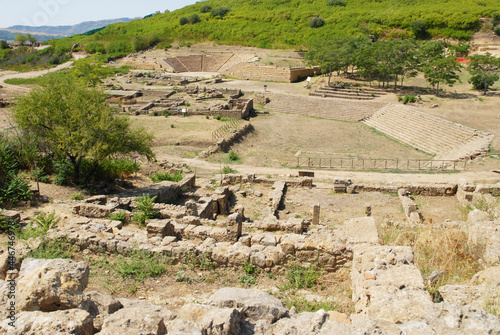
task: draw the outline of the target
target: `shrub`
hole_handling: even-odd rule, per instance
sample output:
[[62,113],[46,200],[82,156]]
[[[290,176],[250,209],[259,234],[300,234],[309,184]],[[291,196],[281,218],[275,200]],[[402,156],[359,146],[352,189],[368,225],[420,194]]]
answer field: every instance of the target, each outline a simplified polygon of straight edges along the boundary
[[169,110],[164,110],[163,113],[164,117],[166,118],[170,115],[168,111]]
[[113,159],[106,159],[99,163],[99,167],[95,173],[95,180],[102,180],[113,181],[118,178],[123,179],[127,178],[135,172],[135,164],[137,164],[137,170],[140,171],[140,164],[128,159],[115,158]]
[[245,274],[238,277],[240,283],[244,285],[249,286],[256,284],[256,280],[255,277],[256,276]]
[[0,50],[9,49],[9,46],[7,41],[5,40],[0,40]]
[[341,0],[328,0],[327,3],[328,6],[346,6],[346,5],[345,1]]
[[130,53],[132,50],[131,44],[127,41],[116,41],[109,43],[105,48],[107,53],[111,54],[120,53]]
[[201,22],[201,20],[198,14],[194,14],[190,16],[189,20],[191,24],[195,24]]
[[18,164],[15,153],[10,149],[6,142],[3,141],[3,138],[0,134],[0,204],[8,202],[14,204],[22,200],[28,200],[32,195],[29,183],[23,174],[19,173],[18,168]]
[[497,26],[494,30],[494,32],[495,34],[500,36],[500,25],[498,28]]
[[213,8],[209,5],[204,5],[200,8],[200,12],[203,13],[207,13],[211,11],[212,9]]
[[410,23],[410,27],[412,30],[416,38],[420,38],[422,39],[427,37],[428,35],[427,27],[426,23],[422,20],[415,20]]
[[154,202],[157,198],[156,196],[152,197],[148,194],[144,194],[140,197],[137,197],[134,203],[137,205],[138,209],[134,210],[132,220],[141,226],[146,226],[146,220],[153,219],[158,216],[158,212],[154,208]]
[[98,53],[102,53],[101,54],[106,52],[104,45],[98,42],[92,42],[88,44],[84,47],[84,49],[85,51],[92,54]]
[[234,151],[230,151],[228,156],[229,160],[235,162],[233,161],[238,161],[240,158],[239,154]]
[[247,261],[242,265],[243,271],[244,269],[245,274],[250,275],[255,275],[259,273],[258,269],[251,261]]
[[226,166],[223,167],[221,171],[222,174],[233,174],[238,172],[236,170],[231,168],[231,167],[226,165]]
[[222,7],[217,7],[211,10],[211,16],[214,17],[219,17],[219,19],[223,19],[226,14],[231,11],[231,8],[230,8],[226,6],[220,6]]
[[498,26],[496,25],[500,24],[500,13],[497,12],[492,15],[492,23],[493,27]]
[[179,20],[179,24],[181,25],[184,25],[189,23],[189,19],[188,18],[183,16],[183,18],[182,16]]
[[216,119],[217,120],[221,120],[221,115],[217,115],[213,117]]
[[182,171],[175,171],[174,175],[169,173],[170,172],[157,172],[154,174],[148,176],[154,183],[158,183],[162,181],[168,181],[177,182],[181,181],[184,177],[184,175]]
[[323,18],[319,17],[314,17],[310,20],[309,25],[312,28],[318,28],[324,26],[325,22]]
[[36,225],[38,229],[42,230],[45,234],[49,230],[57,227],[57,225],[60,221],[60,217],[54,213],[56,212],[54,211],[53,211],[49,214],[42,212],[35,217],[31,220],[32,224]]
[[54,184],[58,185],[59,186],[67,184],[70,182],[70,179],[73,174],[73,167],[71,163],[67,160],[59,160],[54,163],[54,167],[55,171],[56,174],[54,179],[53,180]]
[[412,95],[405,95],[404,97],[402,96],[398,96],[398,101],[404,103],[402,104],[413,103],[417,101],[417,100],[416,96]]

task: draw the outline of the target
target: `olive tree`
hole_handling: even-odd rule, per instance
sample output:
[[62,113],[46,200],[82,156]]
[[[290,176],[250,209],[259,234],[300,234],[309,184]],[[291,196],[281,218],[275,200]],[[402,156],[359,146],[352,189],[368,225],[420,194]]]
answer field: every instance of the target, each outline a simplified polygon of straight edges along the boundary
[[149,159],[155,157],[149,146],[154,136],[143,129],[132,129],[130,120],[126,117],[116,115],[115,110],[105,102],[106,95],[98,89],[85,87],[82,83],[77,82],[71,76],[58,74],[50,76],[38,87],[18,99],[13,116],[19,127],[36,135],[43,147],[49,150],[56,157],[69,159],[73,168],[73,179],[75,183],[81,183],[80,168],[84,160],[92,165],[91,172],[95,172],[101,161],[114,155],[134,153],[144,155]]

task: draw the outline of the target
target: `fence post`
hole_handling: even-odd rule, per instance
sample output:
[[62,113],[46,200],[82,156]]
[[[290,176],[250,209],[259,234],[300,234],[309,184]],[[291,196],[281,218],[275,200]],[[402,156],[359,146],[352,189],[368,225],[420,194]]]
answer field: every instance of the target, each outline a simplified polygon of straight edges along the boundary
[[311,160],[312,159],[308,158],[308,167],[311,167]]
[[342,170],[343,160],[341,157],[340,163],[340,167]]

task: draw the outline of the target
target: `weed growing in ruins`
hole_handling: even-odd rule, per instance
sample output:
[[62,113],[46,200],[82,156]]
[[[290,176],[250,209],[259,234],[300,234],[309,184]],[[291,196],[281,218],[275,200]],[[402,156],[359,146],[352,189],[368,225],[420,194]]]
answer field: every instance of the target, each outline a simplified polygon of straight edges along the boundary
[[166,118],[170,115],[168,111],[168,110],[165,109],[163,112],[163,116]]
[[84,195],[80,192],[78,192],[72,195],[72,200],[82,200],[84,199]]
[[129,253],[127,257],[119,256],[114,266],[117,273],[124,279],[134,279],[140,281],[142,281],[149,277],[158,277],[165,273],[170,264],[164,256],[156,255],[144,250],[137,250]]
[[283,304],[289,309],[295,307],[299,313],[304,312],[315,312],[321,309],[328,311],[333,311],[338,309],[338,305],[332,300],[310,301],[302,297],[297,297],[296,295],[292,295],[289,297],[284,299]]
[[227,165],[223,167],[221,171],[222,174],[233,174],[238,173],[238,171],[234,169],[229,166],[228,167]]
[[186,255],[186,259],[185,261],[187,266],[192,270],[196,268],[198,268],[204,270],[213,270],[215,266],[214,265],[210,260],[208,256],[204,253],[200,255],[198,255],[194,252],[188,251]]
[[308,268],[298,265],[293,265],[287,268],[286,275],[286,282],[281,289],[300,289],[313,288],[316,284],[318,280],[321,276],[321,271],[316,269],[312,266]]
[[53,240],[51,239],[43,238],[41,242],[38,247],[30,251],[26,256],[26,258],[47,259],[51,259],[62,258],[69,259],[73,257],[78,250],[78,247],[71,243],[65,238],[57,238]]
[[116,221],[120,221],[123,223],[125,223],[127,219],[127,216],[125,211],[117,211],[113,213],[111,213],[108,217],[108,219]]
[[148,176],[154,183],[158,183],[162,181],[168,181],[177,182],[181,181],[184,177],[184,176],[183,172],[178,170],[179,171],[176,171],[172,174],[168,172],[157,172],[154,174]]
[[43,233],[47,233],[49,229],[57,228],[56,227],[60,220],[59,216],[55,214],[55,211],[53,211],[49,214],[42,212],[35,217],[31,220],[32,224],[37,226],[37,228],[41,230]]
[[244,274],[238,277],[239,282],[243,285],[250,286],[256,284],[256,279],[254,275]]
[[242,266],[243,270],[244,270],[245,274],[250,275],[257,275],[259,272],[258,268],[250,261],[246,261]]
[[184,270],[179,270],[177,273],[175,278],[176,282],[183,282],[190,283],[194,281],[194,279],[190,277],[186,274]]
[[144,194],[140,197],[137,197],[134,203],[137,205],[138,209],[134,210],[132,220],[142,226],[146,226],[146,220],[151,219],[158,217],[158,211],[154,209],[154,203],[157,197],[156,196],[152,197],[148,194]]

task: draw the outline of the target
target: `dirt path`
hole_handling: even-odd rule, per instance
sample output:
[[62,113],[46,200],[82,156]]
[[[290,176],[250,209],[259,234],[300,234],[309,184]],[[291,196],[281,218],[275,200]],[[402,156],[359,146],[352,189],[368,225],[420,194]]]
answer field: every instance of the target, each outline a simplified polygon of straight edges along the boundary
[[[74,61],[70,61],[65,63],[64,63],[52,68],[45,70],[34,71],[28,72],[18,72],[12,71],[0,72],[0,85],[7,89],[18,91],[29,91],[30,88],[17,85],[13,85],[5,83],[5,80],[10,79],[16,78],[20,78],[25,79],[38,77],[48,73],[55,72],[72,66]],[[86,55],[78,54],[74,54],[73,57],[76,60],[86,57]]]
[[[357,183],[366,183],[375,184],[379,183],[386,184],[398,184],[419,183],[423,184],[446,183],[456,183],[459,179],[464,178],[468,181],[476,181],[493,183],[500,180],[500,174],[489,171],[465,171],[458,173],[441,173],[437,174],[389,173],[365,172],[323,170],[314,170],[315,174],[315,184],[325,183],[331,181],[336,177],[343,178],[348,178]],[[235,164],[230,166],[241,174],[245,174],[254,173],[261,176],[269,175],[280,176],[284,178],[288,175],[297,177],[299,169],[289,168],[280,168],[260,167],[241,164]],[[173,156],[163,155],[159,155],[156,159],[161,160],[174,161],[177,163],[184,163],[190,166],[193,170],[196,169],[197,173],[209,175],[211,173],[216,174],[220,171],[221,163],[213,163],[197,159],[181,158]],[[305,168],[303,170],[309,170]]]

